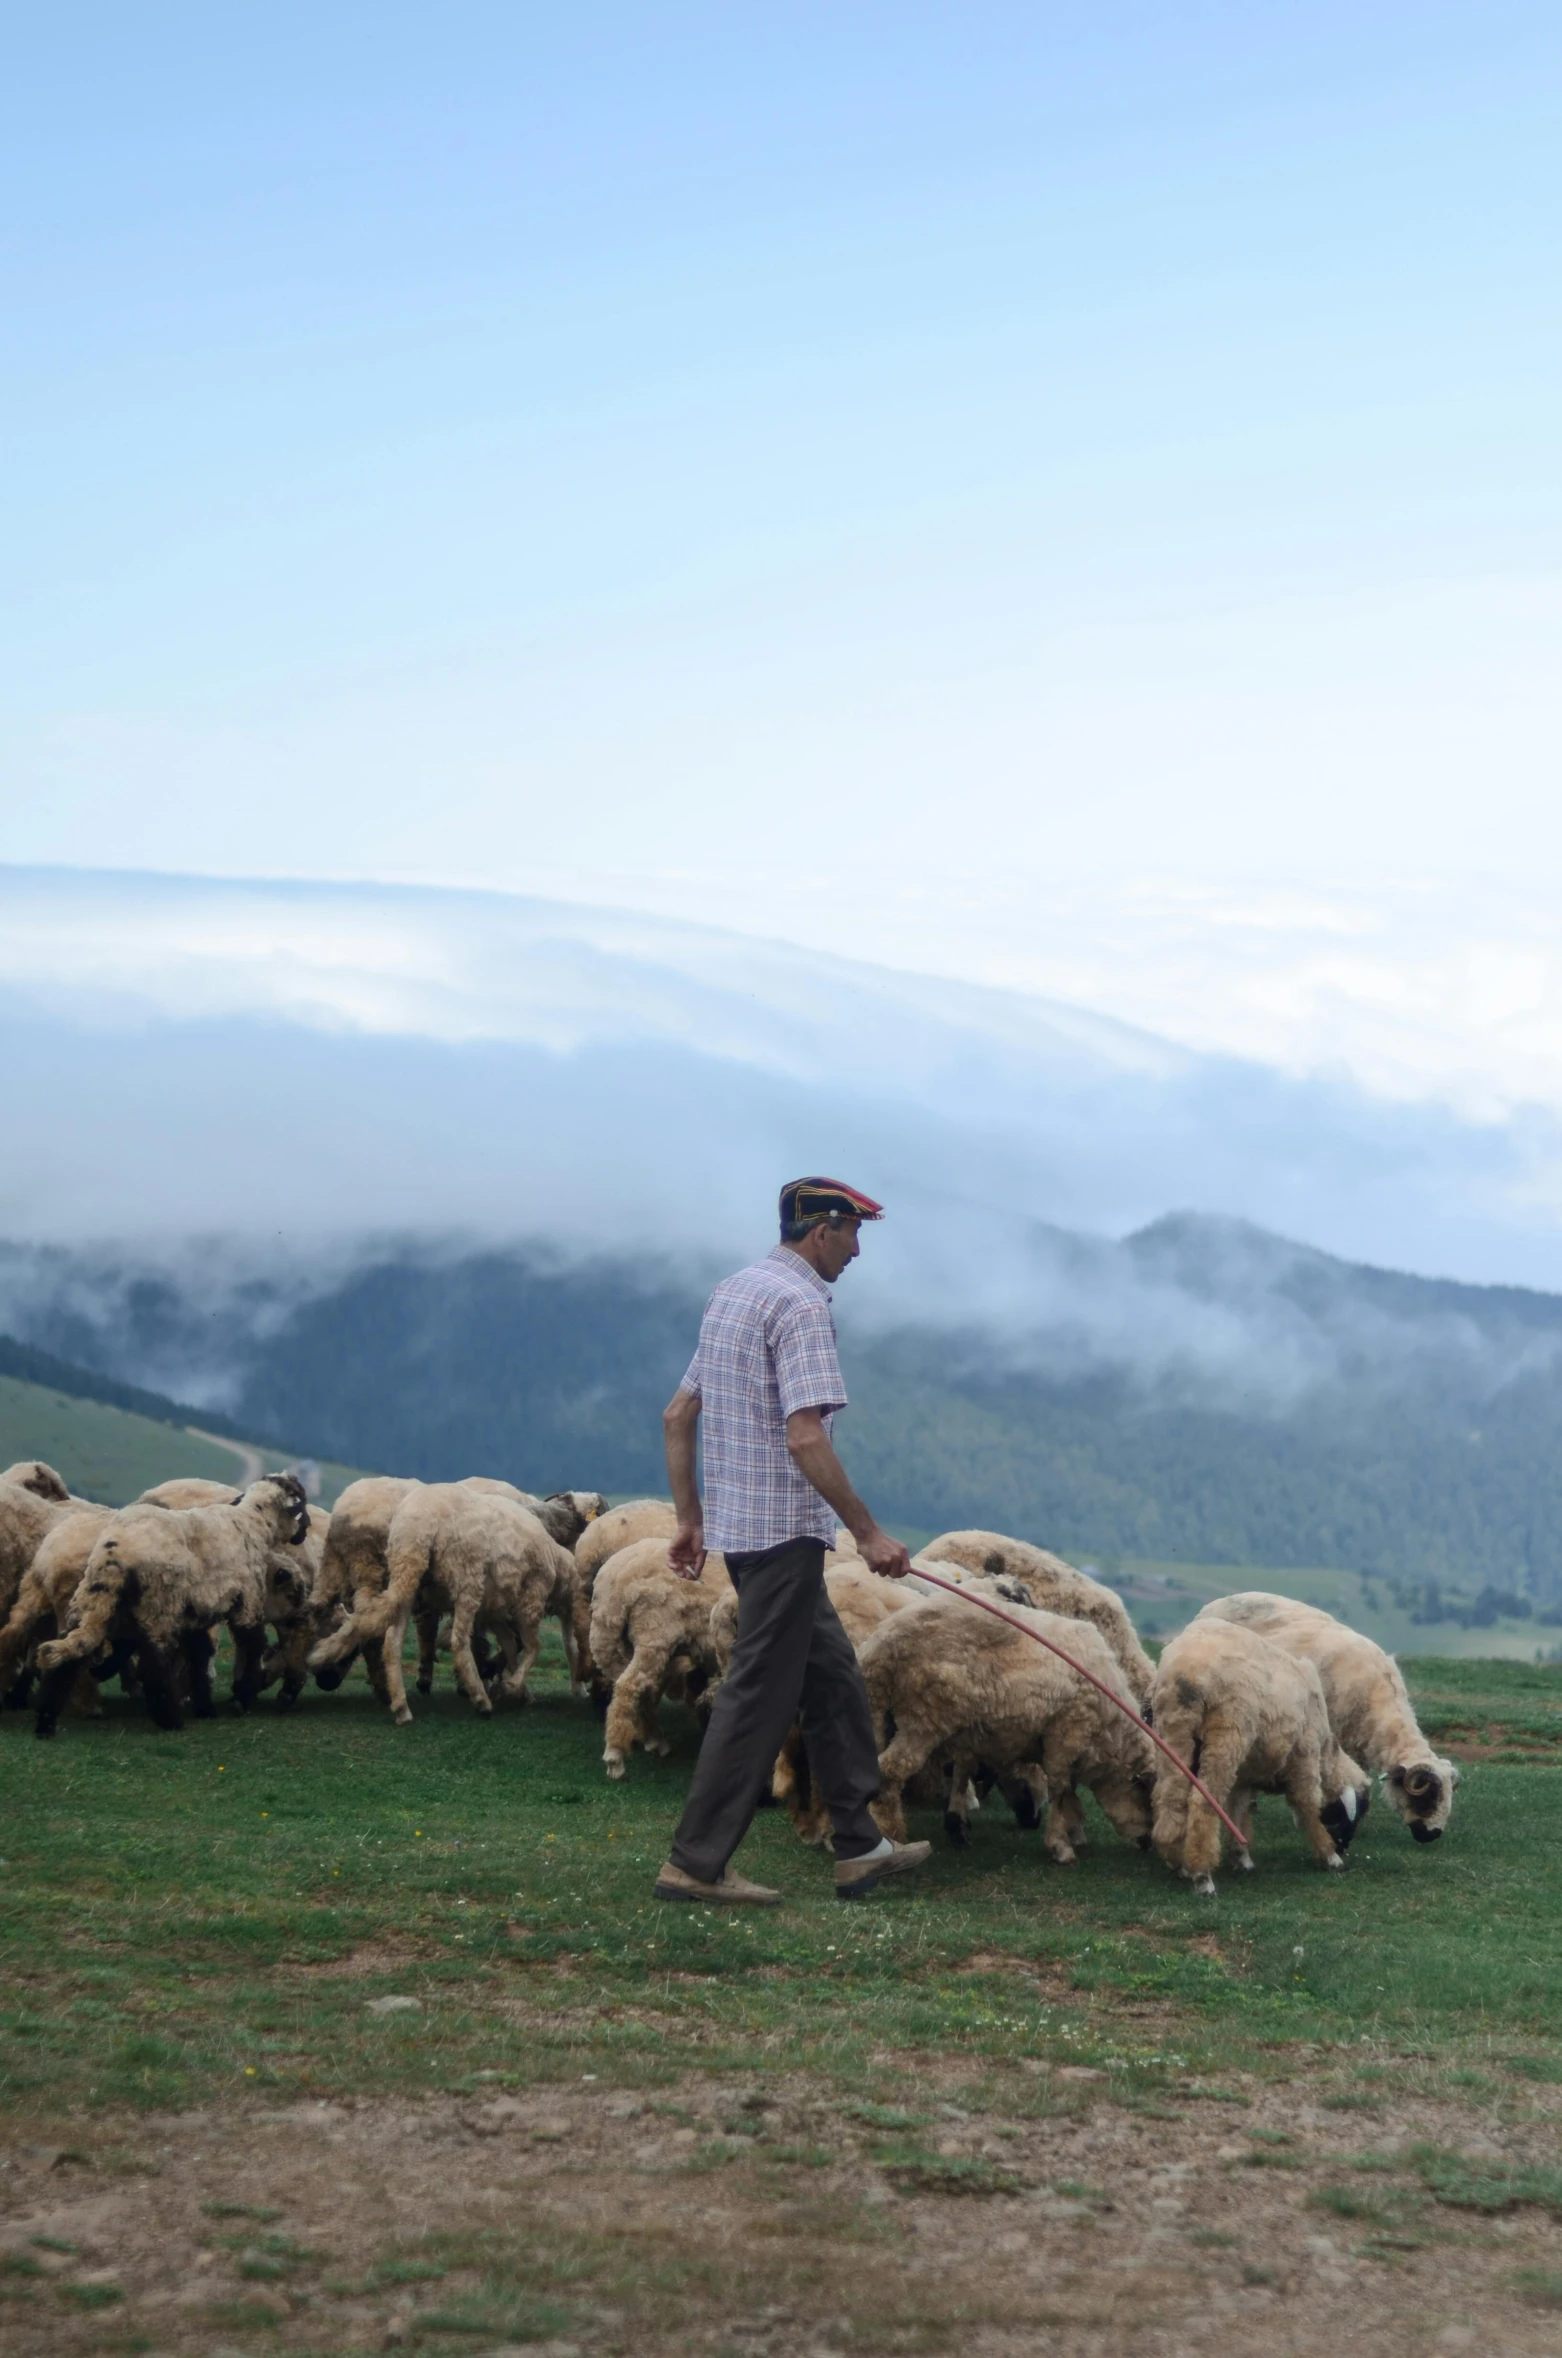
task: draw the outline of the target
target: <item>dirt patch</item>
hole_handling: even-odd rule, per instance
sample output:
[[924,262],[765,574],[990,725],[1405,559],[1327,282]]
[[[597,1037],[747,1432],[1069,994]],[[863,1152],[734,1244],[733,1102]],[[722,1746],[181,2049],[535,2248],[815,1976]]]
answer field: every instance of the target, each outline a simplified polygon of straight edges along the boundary
[[390,1941],[364,1943],[345,1956],[320,1962],[284,1962],[284,1973],[307,1980],[356,1980],[410,1971],[426,1964],[439,1953],[431,1947]]
[[885,2055],[871,2102],[798,2077],[757,2074],[746,2083],[689,2073],[670,2091],[619,2086],[606,2079],[399,2101],[324,2101],[81,2123],[0,2146],[0,2337],[40,2358],[134,2345],[173,2358],[226,2349],[330,2354],[408,2346],[492,2352],[526,2343],[590,2358],[684,2352],[944,2351],[975,2358],[1031,2358],[1043,2333],[1049,2358],[1114,2358],[1129,2345],[1168,2358],[1332,2358],[1357,2347],[1387,2358],[1486,2347],[1512,2358],[1552,2358],[1556,2321],[1524,2296],[1554,2262],[1556,2222],[1537,2206],[1490,2214],[1435,2202],[1414,2162],[1420,2145],[1464,2152],[1483,2169],[1552,2167],[1562,2092],[1545,2089],[1522,2122],[1426,2097],[1373,2093],[1368,2113],[1330,2110],[1350,2084],[1324,2075],[1242,2085],[1238,2110],[1191,2086],[1146,2117],[1118,2103],[1102,2075],[1016,2067],[979,2111],[956,2073]]

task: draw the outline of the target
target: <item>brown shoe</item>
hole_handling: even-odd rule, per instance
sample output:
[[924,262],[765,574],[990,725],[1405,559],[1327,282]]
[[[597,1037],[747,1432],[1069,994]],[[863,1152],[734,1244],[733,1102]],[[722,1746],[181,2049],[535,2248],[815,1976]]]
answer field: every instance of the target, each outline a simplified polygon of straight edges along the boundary
[[898,1844],[887,1841],[881,1848],[856,1859],[837,1863],[835,1869],[835,1886],[837,1898],[854,1899],[867,1895],[883,1878],[914,1870],[925,1864],[931,1856],[931,1844],[926,1841]]
[[700,1881],[669,1861],[660,1872],[654,1887],[655,1896],[666,1900],[700,1902],[719,1905],[747,1904],[761,1906],[779,1905],[782,1896],[779,1890],[763,1886],[734,1873],[729,1867],[717,1882]]

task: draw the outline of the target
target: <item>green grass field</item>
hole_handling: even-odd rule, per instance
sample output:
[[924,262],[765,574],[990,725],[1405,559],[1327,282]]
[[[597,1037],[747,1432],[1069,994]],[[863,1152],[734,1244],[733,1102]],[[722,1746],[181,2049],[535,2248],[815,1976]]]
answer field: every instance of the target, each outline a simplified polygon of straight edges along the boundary
[[[567,2336],[570,2348],[630,2349],[621,2320],[648,2303],[645,2347],[751,2348],[718,2335],[723,2302],[778,2303],[782,2245],[715,2251],[710,2174],[729,2203],[808,2220],[811,2295],[867,2349],[951,2349],[1004,2309],[953,2269],[943,2293],[892,2293],[884,2206],[1016,2196],[1107,2227],[1116,2163],[1058,2159],[1114,2139],[1187,2140],[1224,2201],[1277,2203],[1296,2234],[1344,2233],[1381,2274],[1472,2236],[1480,2215],[1519,2209],[1541,2238],[1562,2206],[1555,2162],[1464,2159],[1447,2119],[1532,2123],[1562,2080],[1562,1847],[1562,1672],[1491,1662],[1410,1666],[1430,1724],[1470,1740],[1451,1834],[1417,1849],[1380,1804],[1338,1878],[1317,1873],[1279,1804],[1260,1809],[1256,1873],[1203,1902],[1096,1820],[1080,1865],[1058,1870],[995,1799],[961,1855],[927,1816],[936,1856],[925,1875],[848,1909],[778,1812],[760,1817],[742,1860],[787,1895],[774,1914],[667,1908],[649,1891],[690,1772],[693,1722],[669,1707],[674,1756],[605,1781],[598,1726],[549,1650],[535,1705],[479,1722],[443,1682],[409,1730],[393,1729],[364,1685],[161,1735],[122,1699],[41,1746],[20,1714],[0,1722],[0,2106],[18,2150],[111,2179],[178,2170],[170,2125],[189,2111],[223,2139],[155,2202],[185,2201],[229,2292],[180,2326],[132,2333],[69,2276],[81,2243],[64,2212],[0,2267],[0,2297],[29,2350],[345,2350],[403,2339],[485,2350]],[[315,2105],[331,2121],[468,2123],[445,2173],[488,2169],[483,2123],[499,2099],[535,2128],[564,2228],[547,2253],[464,2214],[411,2237],[386,2216],[347,2272],[320,2256],[342,2245],[344,2192],[310,2225],[284,2155],[263,2184],[245,2158]],[[649,2289],[581,2210],[583,2161],[564,2150],[583,2099],[606,2091],[662,2137],[656,2167],[598,2146],[590,2170],[629,2169],[620,2200],[693,2204]],[[1221,2210],[1185,2236],[1190,2285],[1221,2269],[1255,2302],[1278,2277],[1233,2274],[1243,2242]],[[1544,2311],[1545,2255],[1481,2229],[1517,2317]],[[1363,2144],[1400,2107],[1424,2127],[1374,2160]],[[1326,2131],[1294,2153],[1298,2086]]]
[[[181,1475],[222,1481],[239,1480],[254,1454],[242,1445],[204,1437],[111,1406],[74,1397],[13,1378],[0,1376],[0,1466],[37,1456],[54,1466],[79,1495],[120,1506],[151,1486]],[[328,1507],[359,1470],[322,1462],[320,1497]],[[258,1453],[267,1468],[289,1463],[285,1454],[261,1448]]]
[[[1562,2051],[1562,1849],[1533,1835],[1562,1809],[1562,1674],[1483,1664],[1476,1694],[1447,1694],[1443,1664],[1429,1722],[1509,1731],[1524,1765],[1479,1760],[1466,1768],[1451,1836],[1418,1849],[1380,1806],[1339,1879],[1319,1876],[1278,1804],[1260,1813],[1262,1875],[1229,1879],[1206,1906],[1103,1827],[1077,1871],[1057,1870],[996,1802],[981,1813],[969,1854],[939,1846],[925,1882],[883,1908],[841,1909],[779,1812],[761,1816],[744,1858],[794,1903],[775,1915],[730,1917],[658,1907],[648,1893],[688,1775],[693,1725],[670,1707],[676,1752],[611,1786],[601,1774],[597,1722],[565,1692],[555,1663],[535,1706],[479,1722],[448,1692],[425,1704],[412,1731],[394,1732],[364,1686],[163,1736],[112,1694],[104,1722],[68,1721],[54,1745],[38,1746],[22,1716],[0,1725],[0,1800],[8,1832],[3,1946],[10,2005],[0,2089],[7,2102],[177,2104],[235,2077],[268,2087],[373,2088],[405,2035],[364,2020],[365,1988],[296,1984],[293,1974],[392,1935],[403,1952],[384,1984],[439,1992],[439,2037],[418,2031],[419,2073],[441,2086],[497,2062],[490,2025],[462,1999],[493,1980],[567,1981],[570,2003],[552,2043],[567,2069],[588,2037],[674,2061],[685,2033],[704,2053],[802,2055],[852,2080],[870,2044],[956,2041],[976,2060],[1019,2040],[1029,2052],[1109,2057],[1131,2087],[1174,2083],[1180,2067],[1108,2032],[1069,1992],[1150,1996],[1178,2010],[1189,2071],[1292,2040],[1409,2042],[1432,2057]],[[837,1990],[845,2003],[824,2045],[791,2003],[799,1985]],[[655,1999],[656,2037],[613,2027],[614,2011]],[[978,1948],[1008,1962],[972,1974]]]

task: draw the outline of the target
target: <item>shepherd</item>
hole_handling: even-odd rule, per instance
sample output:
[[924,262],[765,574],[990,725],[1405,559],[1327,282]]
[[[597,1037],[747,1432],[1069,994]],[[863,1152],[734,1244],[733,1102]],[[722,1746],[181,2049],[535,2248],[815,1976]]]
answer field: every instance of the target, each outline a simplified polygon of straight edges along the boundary
[[[859,1228],[884,1216],[876,1200],[835,1180],[807,1176],[780,1190],[780,1242],[765,1258],[721,1282],[706,1307],[694,1358],[663,1418],[666,1456],[678,1527],[668,1553],[683,1578],[698,1578],[709,1546],[722,1552],[739,1598],[738,1631],[728,1674],[714,1701],[684,1813],[654,1890],[659,1898],[713,1904],[778,1905],[780,1893],[733,1872],[730,1862],[752,1821],[788,1727],[799,1720],[812,1777],[833,1821],[836,1896],[856,1900],[885,1878],[925,1864],[931,1844],[891,1842],[869,1814],[880,1780],[870,1709],[859,1665],[823,1582],[824,1555],[843,1523],[871,1571],[895,1579],[910,1571],[908,1550],[884,1531],[852,1487],[832,1442],[833,1415],[848,1402],[838,1362],[830,1289],[859,1252]],[[696,1443],[703,1422],[705,1506],[696,1475]]]

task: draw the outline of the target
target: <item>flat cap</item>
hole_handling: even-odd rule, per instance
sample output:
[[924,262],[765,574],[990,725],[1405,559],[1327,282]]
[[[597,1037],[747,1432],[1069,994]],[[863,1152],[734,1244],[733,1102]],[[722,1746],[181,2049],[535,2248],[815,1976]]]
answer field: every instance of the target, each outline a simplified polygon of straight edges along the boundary
[[837,1180],[811,1175],[788,1183],[781,1190],[779,1202],[780,1221],[783,1228],[814,1224],[822,1220],[836,1223],[841,1220],[876,1221],[884,1216],[883,1206],[873,1198]]

